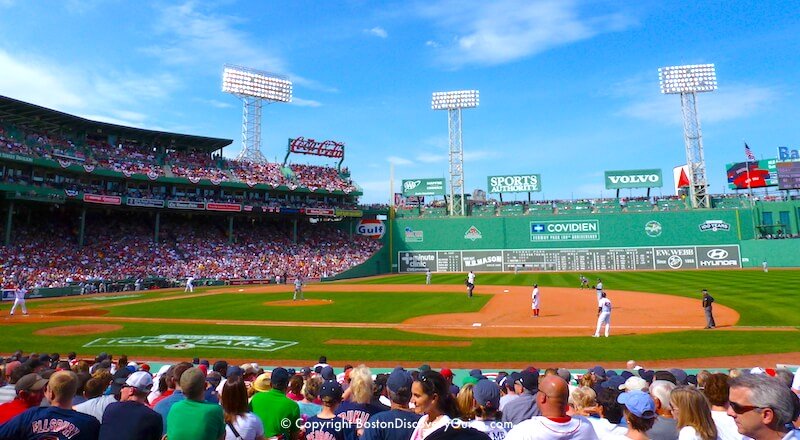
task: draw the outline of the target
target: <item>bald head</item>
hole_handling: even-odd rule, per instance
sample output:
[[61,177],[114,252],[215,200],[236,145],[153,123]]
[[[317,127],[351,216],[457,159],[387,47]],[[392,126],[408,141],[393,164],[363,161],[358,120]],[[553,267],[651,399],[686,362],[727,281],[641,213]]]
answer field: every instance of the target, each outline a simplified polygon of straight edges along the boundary
[[539,384],[539,392],[537,395],[537,402],[543,416],[548,417],[561,417],[565,416],[568,402],[569,390],[567,382],[559,376],[545,376]]

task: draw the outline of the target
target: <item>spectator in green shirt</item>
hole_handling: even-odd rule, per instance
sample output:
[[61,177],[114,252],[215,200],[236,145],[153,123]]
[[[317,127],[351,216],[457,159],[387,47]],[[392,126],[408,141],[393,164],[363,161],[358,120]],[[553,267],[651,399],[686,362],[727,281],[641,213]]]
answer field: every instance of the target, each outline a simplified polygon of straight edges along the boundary
[[204,403],[205,375],[199,368],[193,367],[185,371],[180,378],[180,386],[185,396],[185,400],[175,403],[170,409],[167,417],[168,421],[167,436],[170,440],[221,440],[225,438],[225,426],[222,408],[219,405]]
[[252,410],[262,421],[264,425],[264,434],[267,438],[280,435],[287,440],[298,440],[300,431],[299,427],[300,413],[298,403],[285,396],[290,376],[286,369],[278,367],[272,371],[270,378],[272,389],[265,392],[258,392],[252,397],[251,404]]

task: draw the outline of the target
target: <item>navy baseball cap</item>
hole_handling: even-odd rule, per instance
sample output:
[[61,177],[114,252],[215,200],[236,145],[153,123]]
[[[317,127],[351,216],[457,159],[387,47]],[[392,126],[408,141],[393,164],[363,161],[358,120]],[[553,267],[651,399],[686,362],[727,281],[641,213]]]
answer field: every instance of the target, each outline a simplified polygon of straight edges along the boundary
[[495,409],[499,408],[500,392],[498,385],[493,381],[486,379],[481,379],[473,386],[473,393],[475,401],[481,406]]
[[329,366],[326,366],[321,369],[320,374],[324,380],[335,380],[336,378],[333,368]]
[[393,370],[389,375],[387,381],[387,386],[389,390],[393,392],[397,392],[401,388],[406,388],[410,390],[413,382],[410,373],[399,367]]
[[604,378],[606,377],[606,373],[605,369],[601,366],[596,366],[588,370],[589,373],[592,373],[599,377]]
[[469,374],[470,376],[474,377],[479,378],[483,377],[483,374],[481,370],[476,368],[477,369],[472,369]]
[[281,388],[287,384],[288,384],[290,376],[287,370],[281,367],[276,367],[278,368],[273,369],[270,376],[270,380],[273,388]]
[[621,384],[622,386],[625,382],[625,379],[620,376],[612,376],[605,381],[601,383],[601,387],[603,388],[618,389]]
[[538,386],[538,372],[532,372],[527,370],[520,373],[519,380],[523,387],[529,391],[534,391]]
[[[318,394],[320,398],[330,397],[336,400],[342,400],[343,390],[341,386],[337,381],[333,380],[329,380],[324,382],[321,386]],[[274,376],[274,370],[273,373]]]

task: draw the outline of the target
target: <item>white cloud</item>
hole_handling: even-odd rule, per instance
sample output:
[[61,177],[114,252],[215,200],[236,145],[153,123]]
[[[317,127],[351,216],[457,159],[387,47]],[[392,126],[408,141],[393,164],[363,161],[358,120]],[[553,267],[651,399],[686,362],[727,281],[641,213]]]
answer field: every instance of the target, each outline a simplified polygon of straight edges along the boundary
[[443,162],[447,160],[449,156],[440,154],[426,153],[422,153],[416,156],[417,161],[425,163],[434,163]]
[[[757,113],[761,112],[780,97],[780,91],[776,88],[743,84],[732,84],[711,93],[702,93],[697,95],[698,112],[701,122],[719,122],[744,118]],[[677,96],[660,94],[656,90],[643,99],[637,100],[622,108],[618,113],[622,115],[639,119],[672,124],[682,124],[682,116],[680,108],[680,100]]]
[[386,158],[389,163],[399,166],[408,165],[415,163],[406,158],[395,156],[390,156]]
[[425,42],[425,46],[429,47],[436,48],[440,47],[440,44],[435,41],[431,40],[429,40]]
[[213,99],[202,99],[198,98],[194,100],[196,101],[216,108],[232,108],[234,104]]
[[56,61],[28,54],[20,56],[0,50],[0,94],[24,101],[93,119],[100,119],[109,122],[141,126],[146,122],[146,115],[136,109],[146,109],[163,101],[178,87],[177,81],[169,74],[154,75],[149,77],[86,66],[68,67]]
[[380,27],[374,27],[370,29],[366,29],[365,32],[372,35],[380,38],[385,39],[389,36],[386,30]]
[[444,0],[421,6],[418,13],[431,20],[445,32],[455,35],[453,43],[441,48],[447,64],[457,67],[467,64],[490,65],[501,64],[537,54],[556,47],[591,38],[599,34],[617,31],[630,27],[633,23],[632,19],[620,12],[601,14],[582,14],[576,0],[497,0],[489,2],[478,0]]
[[319,102],[314,100],[310,100],[294,97],[293,96],[291,104],[292,105],[303,107],[319,107],[323,105]]
[[196,1],[187,1],[181,4],[163,8],[159,17],[155,18],[153,28],[160,43],[141,48],[141,52],[157,58],[167,65],[202,65],[210,72],[221,72],[223,64],[235,64],[242,65],[289,76],[294,83],[311,89],[337,93],[337,89],[290,72],[288,64],[281,56],[253,43],[253,37],[237,28],[244,20],[234,16],[203,12]]

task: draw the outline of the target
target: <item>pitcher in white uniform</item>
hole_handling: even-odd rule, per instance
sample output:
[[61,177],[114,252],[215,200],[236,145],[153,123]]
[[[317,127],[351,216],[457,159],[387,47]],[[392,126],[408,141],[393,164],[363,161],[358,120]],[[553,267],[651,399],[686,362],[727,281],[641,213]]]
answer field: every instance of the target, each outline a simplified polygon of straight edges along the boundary
[[534,284],[534,288],[532,294],[532,304],[533,316],[535,317],[539,317],[539,308],[540,300],[539,293],[538,284]]
[[26,307],[25,300],[25,295],[27,294],[27,290],[23,286],[19,286],[15,291],[15,299],[9,315],[13,315],[17,307],[20,306],[24,315],[28,314]]

